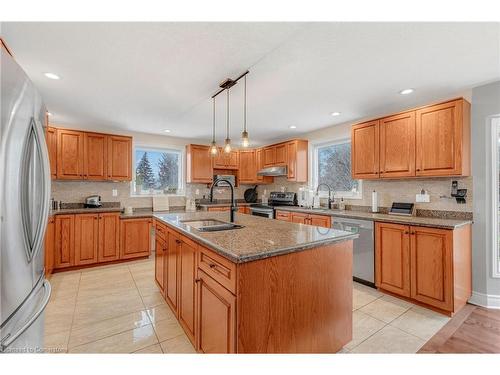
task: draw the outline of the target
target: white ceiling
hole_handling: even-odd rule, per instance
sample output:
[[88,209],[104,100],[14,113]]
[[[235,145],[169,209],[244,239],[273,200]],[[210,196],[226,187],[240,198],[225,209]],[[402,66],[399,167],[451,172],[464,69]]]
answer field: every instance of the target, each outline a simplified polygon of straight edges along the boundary
[[[289,137],[293,132],[302,133],[333,125],[390,112],[456,95],[480,84],[500,79],[499,23],[58,23],[2,23],[2,34],[18,61],[41,91],[55,123],[94,127],[98,125],[124,130],[161,134],[164,129],[171,129],[171,136],[194,138],[207,141],[211,138],[212,105],[210,97],[217,90],[219,82],[249,69],[248,84],[248,122],[251,139],[258,143]],[[242,84],[237,84],[231,92],[231,138],[238,140],[242,125]],[[218,140],[225,138],[225,96],[219,96],[217,118]],[[62,77],[58,81],[47,79],[43,72],[54,72]],[[416,89],[414,94],[403,96],[397,92],[408,87]],[[332,111],[342,111],[341,117],[329,116]],[[296,130],[289,130],[290,125],[298,126]]]

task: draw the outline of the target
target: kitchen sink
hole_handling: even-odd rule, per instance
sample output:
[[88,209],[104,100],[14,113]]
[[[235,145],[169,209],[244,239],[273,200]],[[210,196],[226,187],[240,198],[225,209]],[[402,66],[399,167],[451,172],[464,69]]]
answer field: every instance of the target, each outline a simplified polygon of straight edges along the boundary
[[181,220],[182,223],[199,231],[205,232],[220,231],[228,230],[237,229],[243,228],[243,226],[237,224],[225,222],[219,220],[213,219],[207,219],[203,220]]

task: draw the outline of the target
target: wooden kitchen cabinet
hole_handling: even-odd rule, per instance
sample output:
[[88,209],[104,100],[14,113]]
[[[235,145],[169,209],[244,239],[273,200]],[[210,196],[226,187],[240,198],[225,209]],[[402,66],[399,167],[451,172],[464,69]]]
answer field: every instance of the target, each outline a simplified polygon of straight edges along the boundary
[[109,135],[107,148],[108,152],[108,162],[107,164],[108,180],[119,181],[132,181],[132,138],[130,137],[113,135]]
[[179,263],[180,267],[179,284],[179,299],[178,318],[180,323],[191,342],[195,345],[195,305],[196,293],[195,284],[196,270],[197,244],[184,236],[181,236],[180,253]]
[[150,255],[150,245],[151,219],[147,218],[148,219],[122,219],[120,223],[120,234],[121,238],[120,249],[120,259],[125,259],[148,256]]
[[275,165],[276,161],[276,147],[274,146],[264,147],[263,151],[264,167],[269,167]]
[[239,151],[235,150],[231,151],[230,153],[226,153],[222,147],[219,147],[219,151],[217,156],[213,157],[212,165],[214,169],[239,169]]
[[107,159],[108,158],[107,151],[107,135],[96,133],[84,133],[84,178],[90,180],[107,180]]
[[167,246],[164,254],[165,276],[164,292],[166,301],[174,312],[177,317],[178,315],[179,278],[179,263],[181,243],[180,236],[177,232],[168,229],[168,239],[166,243]]
[[332,227],[331,226],[331,217],[326,215],[308,214],[297,212],[290,212],[290,221],[294,223],[298,223],[317,226],[328,228]]
[[308,178],[308,141],[304,140],[294,140],[286,143],[287,151],[287,180],[295,182],[307,182]]
[[120,213],[116,212],[111,212],[107,213],[99,213],[99,229],[98,252],[97,262],[105,262],[118,260],[120,256]]
[[155,239],[155,280],[161,291],[163,296],[165,292],[164,288],[165,286],[165,255],[167,246],[165,241],[161,236],[156,236]]
[[[255,162],[257,171],[256,173],[265,167],[264,162],[264,150],[261,148],[255,150],[255,158],[256,156]],[[263,184],[268,184],[273,182],[274,178],[270,176],[263,176],[257,175],[256,179],[256,183]]]
[[275,165],[287,165],[288,161],[288,146],[285,142],[285,144],[279,144],[275,146]]
[[287,222],[291,221],[291,216],[290,212],[284,211],[282,211],[276,210],[275,214],[275,218],[276,220],[287,221]]
[[96,263],[98,258],[98,249],[99,215],[95,212],[90,214],[81,214],[75,215],[75,225],[74,234],[75,238],[74,245],[74,265],[78,266]]
[[51,178],[53,179],[57,178],[57,132],[56,128],[51,127],[47,126],[45,132],[45,136],[48,150],[50,167],[51,174]]
[[380,120],[380,177],[385,178],[408,177],[415,176],[415,111],[408,112],[389,117],[384,118]]
[[470,103],[462,99],[452,101],[422,108],[416,111],[416,176],[470,176]]
[[213,178],[212,159],[209,152],[209,146],[197,145],[191,144],[186,146],[186,158],[187,166],[186,177],[188,183],[211,183]]
[[405,225],[385,223],[376,223],[375,266],[375,282],[376,286],[383,289],[401,296],[410,297],[410,240],[409,227]]
[[198,276],[197,281],[198,286],[197,291],[198,310],[197,319],[197,347],[199,352],[206,353],[236,353],[236,297],[224,287],[209,276],[199,268],[197,272]]
[[376,286],[382,289],[424,305],[449,315],[453,314],[466,304],[471,295],[471,225],[465,225],[455,229],[445,229],[382,223],[376,222],[375,264],[376,276]]
[[257,177],[257,173],[256,154],[255,150],[241,150],[239,158],[240,163],[239,168],[239,176],[238,176],[240,184],[252,184],[258,182]]
[[351,131],[351,163],[352,179],[368,179],[379,178],[379,121],[377,120],[352,126]]
[[52,274],[54,267],[55,245],[55,219],[52,215],[49,218],[45,235],[44,248],[44,254],[45,276],[48,278]]
[[75,215],[57,215],[55,218],[55,247],[54,268],[57,269],[73,266],[74,264],[74,248],[75,226]]
[[80,180],[84,178],[84,132],[65,129],[57,129],[57,179]]
[[291,217],[291,222],[296,223],[304,224],[308,224],[308,214],[293,212],[290,217]]

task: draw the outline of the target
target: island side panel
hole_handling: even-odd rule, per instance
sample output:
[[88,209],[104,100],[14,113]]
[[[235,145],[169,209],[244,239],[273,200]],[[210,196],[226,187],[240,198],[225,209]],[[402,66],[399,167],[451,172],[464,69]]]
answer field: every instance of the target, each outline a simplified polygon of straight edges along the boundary
[[352,340],[352,239],[307,250],[245,263],[238,265],[237,316],[237,353],[335,353]]

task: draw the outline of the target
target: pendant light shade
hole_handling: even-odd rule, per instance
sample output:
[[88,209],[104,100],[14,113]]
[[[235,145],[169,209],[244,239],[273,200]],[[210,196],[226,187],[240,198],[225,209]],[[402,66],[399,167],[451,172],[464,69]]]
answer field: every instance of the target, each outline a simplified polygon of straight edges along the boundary
[[242,134],[242,146],[246,148],[247,147],[249,146],[249,135],[248,137],[246,118],[247,118],[246,111],[247,102],[246,97],[246,74],[244,77],[244,120],[243,118],[244,128]]
[[216,156],[218,153],[218,149],[217,144],[215,139],[216,121],[216,107],[215,96],[213,99],[213,132],[211,145],[209,151],[210,149],[210,155],[212,156]]
[[230,106],[229,97],[229,89],[227,89],[227,102],[226,127],[226,136],[224,150],[225,153],[230,153],[231,151],[231,141],[229,137],[229,121],[230,123],[229,117],[230,113],[229,104]]

